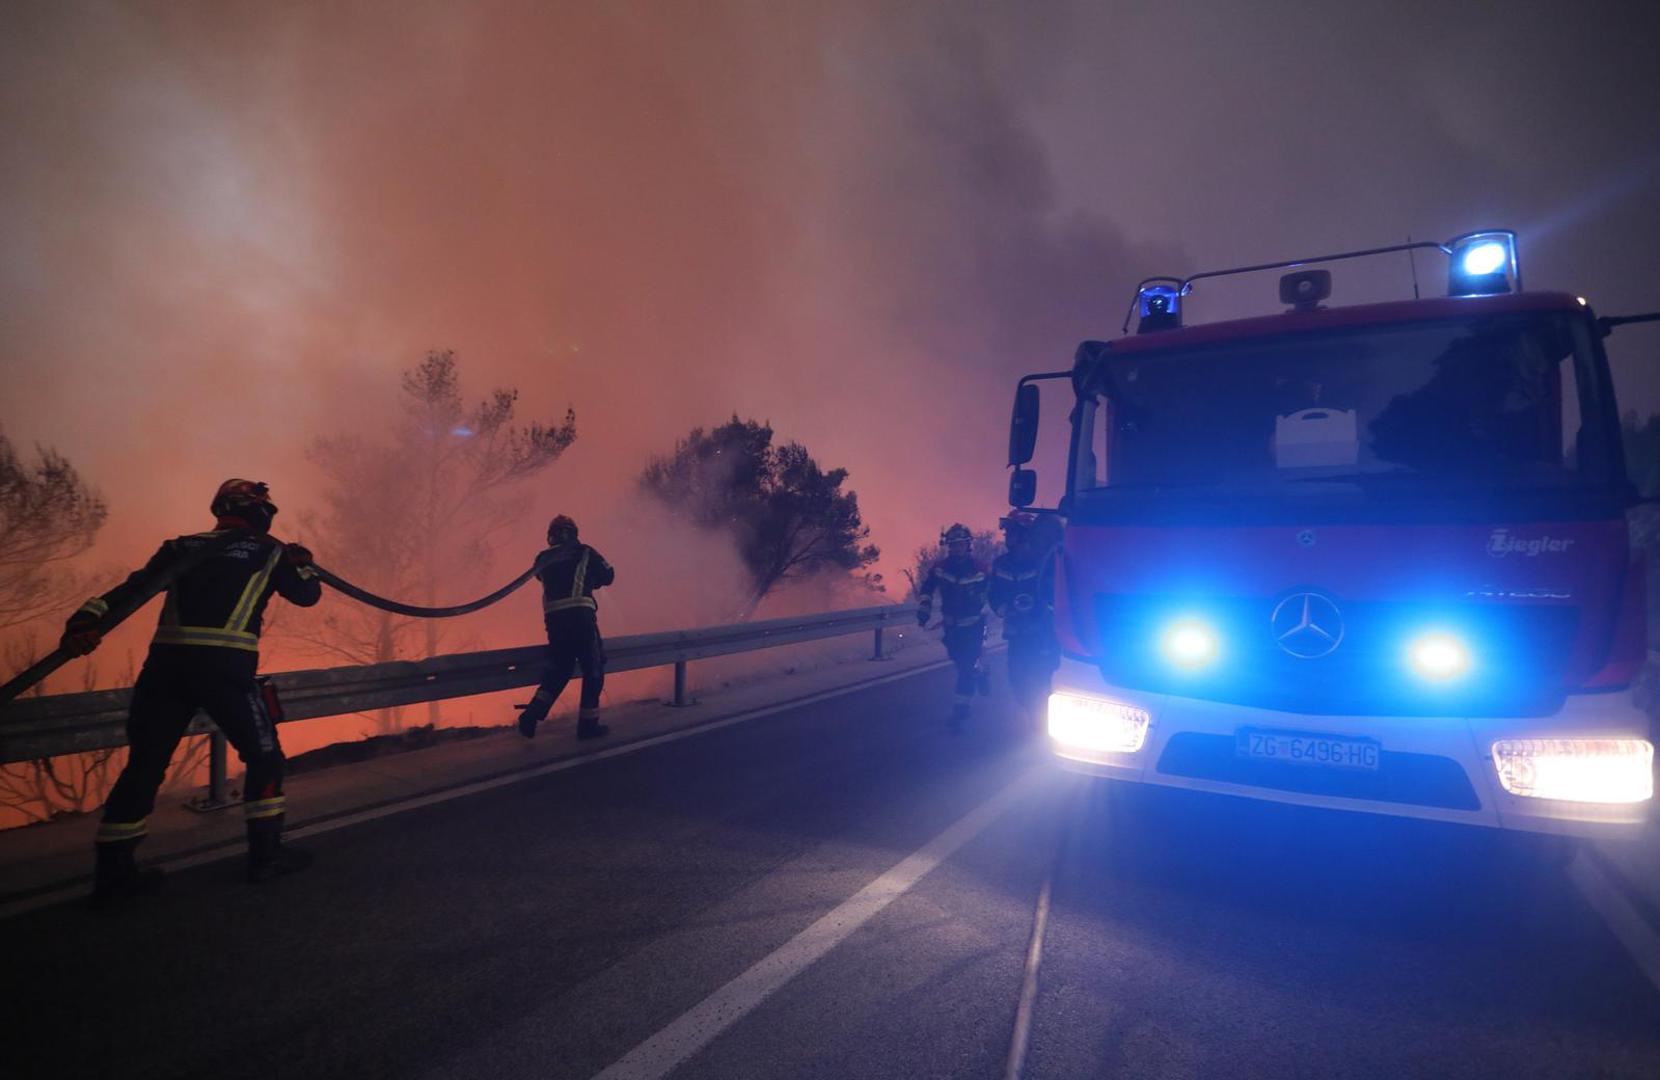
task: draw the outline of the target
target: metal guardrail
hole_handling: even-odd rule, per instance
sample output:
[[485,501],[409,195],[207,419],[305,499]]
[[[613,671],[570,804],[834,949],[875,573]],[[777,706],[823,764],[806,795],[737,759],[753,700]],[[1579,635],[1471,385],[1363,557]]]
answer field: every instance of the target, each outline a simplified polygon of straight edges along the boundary
[[[287,722],[467,696],[538,684],[547,659],[545,644],[371,665],[273,673]],[[874,632],[874,659],[882,655],[884,628],[914,621],[916,605],[884,605],[815,615],[606,639],[608,673],[675,665],[675,704],[686,704],[686,665],[690,661],[864,632]],[[124,725],[133,690],[123,689],[20,699],[0,709],[0,764],[126,745]],[[215,745],[209,803],[223,793],[223,740],[202,713],[197,715],[189,728],[191,734],[213,733]]]

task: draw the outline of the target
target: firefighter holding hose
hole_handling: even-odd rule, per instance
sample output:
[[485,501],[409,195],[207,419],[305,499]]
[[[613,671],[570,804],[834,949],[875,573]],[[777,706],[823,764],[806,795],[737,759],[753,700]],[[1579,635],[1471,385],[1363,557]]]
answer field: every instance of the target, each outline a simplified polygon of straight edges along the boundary
[[599,723],[600,696],[604,683],[604,650],[597,623],[596,589],[614,583],[615,570],[596,550],[580,542],[576,522],[562,513],[551,520],[547,534],[548,548],[538,558],[536,575],[543,584],[544,623],[549,643],[549,661],[542,680],[529,704],[519,713],[518,730],[527,739],[531,738],[571,679],[574,668],[580,667],[582,678],[577,737],[583,739],[602,737],[610,729]]
[[301,607],[317,604],[322,590],[308,549],[272,538],[269,531],[277,510],[264,483],[232,478],[221,485],[210,504],[215,530],[166,540],[147,564],[109,592],[89,600],[68,620],[60,647],[72,655],[86,655],[100,645],[99,619],[112,608],[167,581],[165,603],[145,662],[134,687],[127,725],[129,757],[106,802],[96,840],[94,902],[102,904],[134,895],[160,884],[162,870],[137,866],[135,853],[174,751],[197,710],[205,710],[245,763],[244,802],[248,842],[247,878],[255,883],[305,867],[309,854],[283,845],[285,761],[275,726],[280,717],[272,688],[256,678],[262,615],[273,594]]

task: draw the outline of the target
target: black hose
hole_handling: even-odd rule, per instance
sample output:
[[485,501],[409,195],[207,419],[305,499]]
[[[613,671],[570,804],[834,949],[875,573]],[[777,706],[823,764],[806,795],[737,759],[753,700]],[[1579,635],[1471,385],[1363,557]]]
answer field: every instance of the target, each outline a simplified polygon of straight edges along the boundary
[[[539,560],[510,583],[484,597],[468,603],[445,607],[424,607],[405,604],[375,595],[347,582],[321,567],[313,565],[319,579],[342,594],[367,605],[392,613],[421,618],[447,618],[475,612],[496,603],[524,585],[544,564]],[[190,560],[175,566],[170,572],[101,617],[93,626],[100,635],[107,634],[156,595],[168,588],[183,573],[224,548],[223,543],[205,549]],[[60,647],[0,686],[0,705],[10,702],[40,682],[75,657]]]
[[332,588],[353,599],[372,607],[393,613],[420,618],[448,618],[475,612],[496,603],[521,587],[541,568],[542,563],[538,561],[511,582],[486,596],[468,603],[444,607],[426,607],[406,604],[375,595],[342,579],[320,566],[313,565],[319,579]]

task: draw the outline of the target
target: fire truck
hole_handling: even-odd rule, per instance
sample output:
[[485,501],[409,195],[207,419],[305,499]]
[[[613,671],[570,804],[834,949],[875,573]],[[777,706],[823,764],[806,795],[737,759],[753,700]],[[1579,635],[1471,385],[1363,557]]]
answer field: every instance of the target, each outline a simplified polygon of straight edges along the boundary
[[[1017,387],[1010,434],[1010,505],[1033,508],[1040,383],[1053,379],[1071,391],[1065,492],[1054,512],[1065,524],[1055,575],[1055,619],[1062,657],[1046,719],[1051,749],[1065,767],[1108,778],[1290,803],[1582,837],[1616,834],[1643,824],[1654,789],[1652,722],[1632,694],[1647,653],[1645,564],[1628,539],[1627,512],[1640,500],[1628,479],[1604,339],[1619,324],[1660,319],[1660,314],[1599,318],[1583,297],[1522,290],[1515,233],[1494,229],[1439,243],[1406,244],[1141,282],[1120,339],[1082,342],[1070,370],[1027,374]],[[1446,259],[1447,295],[1351,306],[1330,306],[1332,271],[1304,266],[1403,254]],[[1183,320],[1195,288],[1221,276],[1279,271],[1279,312],[1194,326]]]

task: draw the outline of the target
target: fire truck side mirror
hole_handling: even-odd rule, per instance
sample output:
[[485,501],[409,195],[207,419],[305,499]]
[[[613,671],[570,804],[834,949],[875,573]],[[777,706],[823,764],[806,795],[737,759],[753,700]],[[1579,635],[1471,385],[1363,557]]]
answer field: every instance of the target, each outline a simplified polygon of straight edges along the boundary
[[1039,424],[1039,389],[1034,383],[1024,383],[1018,387],[1011,419],[1008,465],[1018,467],[1030,461],[1034,454]]
[[1032,470],[1016,466],[1010,477],[1008,501],[1012,507],[1021,508],[1029,506],[1035,500],[1037,483],[1037,474]]

